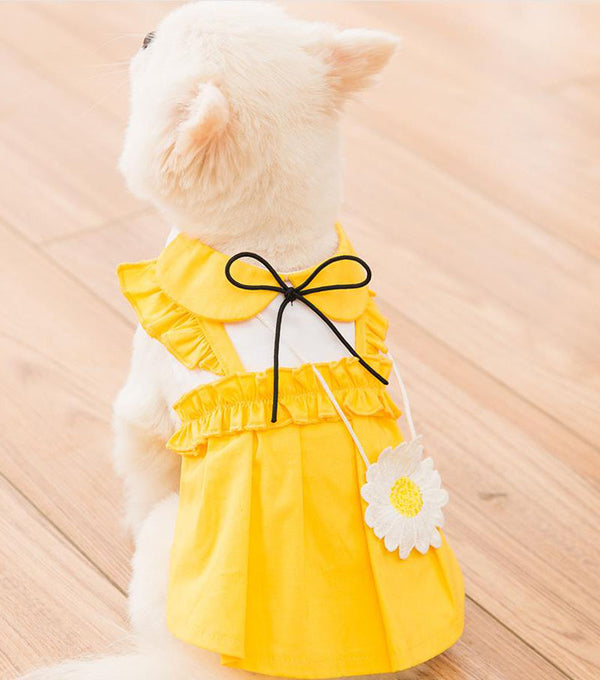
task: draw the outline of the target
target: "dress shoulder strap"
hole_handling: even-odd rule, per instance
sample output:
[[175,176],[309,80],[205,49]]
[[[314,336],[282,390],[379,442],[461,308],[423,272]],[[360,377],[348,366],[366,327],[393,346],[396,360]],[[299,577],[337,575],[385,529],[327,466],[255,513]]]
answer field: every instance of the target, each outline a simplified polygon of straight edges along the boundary
[[201,369],[222,376],[242,371],[243,367],[225,330],[222,323],[203,318],[193,313],[171,298],[161,289],[156,273],[156,259],[136,263],[119,265],[117,272],[122,292],[134,310],[141,325],[149,335],[163,344],[179,362],[189,369]]

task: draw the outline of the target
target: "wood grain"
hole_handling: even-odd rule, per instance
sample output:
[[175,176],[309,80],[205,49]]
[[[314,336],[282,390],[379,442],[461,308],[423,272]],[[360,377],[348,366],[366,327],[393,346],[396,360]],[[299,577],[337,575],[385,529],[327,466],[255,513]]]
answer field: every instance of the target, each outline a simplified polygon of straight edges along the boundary
[[126,639],[126,609],[125,596],[118,590],[78,551],[49,523],[47,519],[4,479],[0,477],[0,576],[2,586],[0,593],[1,610],[0,623],[0,677],[11,677],[17,672],[79,654],[99,653],[110,646],[113,650]]
[[0,337],[2,365],[0,424],[3,434],[3,454],[0,458],[0,471],[113,580],[125,589],[128,579],[128,558],[130,550],[120,525],[121,489],[113,474],[110,462],[110,415],[111,403],[127,370],[131,331],[118,315],[48,261],[36,250],[0,224],[0,292],[4,302],[0,311]]
[[[599,485],[600,411],[600,228],[600,125],[600,6],[572,3],[286,2],[296,15],[401,33],[404,44],[377,87],[348,108],[345,130],[347,169],[343,220],[359,252],[374,266],[380,305],[391,321],[390,344],[405,373],[419,425],[453,498],[448,510],[448,534],[464,567],[468,594],[466,633],[458,645],[419,671],[424,680],[597,679],[600,665]],[[128,196],[115,169],[127,105],[123,63],[172,3],[65,3],[0,4],[0,88],[12,95],[0,101],[0,344],[0,423],[4,435],[0,463],[0,570],[0,674],[9,675],[36,662],[100,648],[120,636],[130,548],[120,527],[120,489],[108,463],[110,403],[125,375],[133,318],[116,287],[113,267],[120,261],[152,257],[160,250],[168,229],[153,211]],[[37,593],[31,601],[18,595],[27,590]]]
[[[346,125],[349,160],[354,172],[349,172],[347,209],[365,222],[364,237],[360,240],[374,265],[383,272],[377,278],[382,293],[394,300],[411,319],[551,415],[560,413],[563,422],[583,438],[596,443],[600,437],[600,376],[597,348],[600,343],[600,264],[554,237],[509,213],[398,146],[361,126]],[[373,230],[385,235],[386,248],[383,252],[372,239]],[[376,157],[377,169],[369,170],[368,160]],[[384,267],[391,257],[396,261],[396,268]]]
[[[104,113],[96,107],[93,101],[74,94],[48,80],[40,71],[2,39],[2,31],[13,35],[10,22],[2,21],[2,14],[8,12],[7,5],[0,5],[0,83],[3,91],[14,93],[4,105],[0,121],[0,155],[5,170],[2,174],[0,217],[35,242],[99,226],[107,221],[140,209],[139,203],[128,194],[116,170],[123,126],[117,119]],[[33,6],[15,5],[12,8],[34,10]],[[53,44],[44,42],[48,52]]]
[[498,2],[481,9],[473,5],[409,3],[405,10],[392,3],[379,3],[363,15],[374,26],[404,34],[404,50],[390,66],[386,80],[396,86],[380,87],[352,111],[356,119],[405,147],[509,212],[513,212],[594,257],[600,256],[600,208],[598,204],[600,132],[594,110],[581,98],[576,105],[561,95],[561,89],[582,78],[598,96],[599,42],[592,38],[597,10],[593,5],[558,3],[551,4]]

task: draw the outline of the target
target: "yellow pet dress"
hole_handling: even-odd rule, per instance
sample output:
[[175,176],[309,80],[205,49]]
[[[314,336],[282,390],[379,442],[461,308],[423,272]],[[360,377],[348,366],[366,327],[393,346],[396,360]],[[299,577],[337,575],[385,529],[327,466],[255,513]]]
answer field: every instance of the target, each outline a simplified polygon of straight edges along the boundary
[[[412,438],[404,443],[397,422],[401,413],[384,387],[393,368],[385,346],[386,324],[366,286],[371,274],[338,225],[339,246],[335,257],[312,269],[280,276],[259,256],[247,252],[231,258],[179,233],[156,260],[119,266],[120,284],[146,332],[165,346],[189,370],[214,374],[214,379],[183,395],[173,407],[182,422],[167,446],[182,456],[179,509],[171,555],[167,612],[168,629],[183,641],[220,653],[223,665],[270,675],[298,678],[324,678],[398,671],[421,663],[445,651],[460,637],[463,628],[464,594],[460,568],[440,529],[447,495],[430,458],[421,459],[422,446],[408,418]],[[320,362],[302,356],[294,343],[300,332],[285,332],[288,317],[293,325],[294,314],[329,335],[341,357]],[[247,329],[255,329],[256,345],[266,332],[273,359],[265,370],[252,370]],[[301,357],[294,362],[279,355]]]

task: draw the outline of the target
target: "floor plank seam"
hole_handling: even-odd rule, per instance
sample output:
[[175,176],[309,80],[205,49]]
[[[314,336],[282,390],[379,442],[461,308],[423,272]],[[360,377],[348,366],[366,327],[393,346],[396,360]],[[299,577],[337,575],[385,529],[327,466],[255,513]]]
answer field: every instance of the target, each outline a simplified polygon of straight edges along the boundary
[[102,103],[95,101],[84,95],[81,91],[55,76],[52,72],[44,69],[43,65],[31,58],[27,54],[13,45],[0,38],[0,43],[17,54],[22,63],[27,66],[30,70],[42,75],[43,80],[69,94],[69,95],[85,104],[88,104],[95,108],[90,110],[86,109],[84,113],[89,114],[91,111],[99,109],[103,115],[113,122],[117,122],[124,125],[122,118],[109,109],[103,106],[104,102],[107,98],[105,97]]
[[73,541],[54,521],[43,512],[39,506],[35,503],[8,477],[0,470],[0,477],[41,517],[52,529],[59,536],[83,559],[100,575],[110,584],[123,595],[127,598],[127,591],[123,588],[108,574],[85,553],[78,544]]
[[33,250],[57,271],[64,275],[73,283],[79,286],[94,298],[100,302],[111,314],[111,315],[131,328],[135,327],[135,324],[128,320],[125,315],[100,296],[81,279],[65,268],[39,245],[35,242],[28,239],[24,234],[5,218],[1,218],[0,223],[6,227],[11,233]]
[[555,662],[535,647],[523,637],[508,626],[499,618],[484,606],[475,600],[470,595],[466,594],[466,598],[479,608],[500,626],[515,637],[531,651],[551,666],[568,680],[577,680],[574,676],[570,675]]
[[[53,357],[42,353],[38,345],[30,344],[23,339],[0,330],[0,338],[3,338],[37,356],[41,357],[48,365],[57,370],[64,371],[69,367],[62,364]],[[89,390],[82,387],[76,380],[72,380],[70,384],[83,398],[95,402],[95,405],[101,405],[106,407],[110,410],[114,402],[114,398],[105,401],[99,395],[91,394]],[[101,421],[108,426],[110,420],[103,420]],[[70,378],[76,376],[66,371]]]
[[[442,339],[416,321],[409,317],[392,303],[388,301],[382,296],[378,296],[379,301],[399,315],[408,323],[419,328],[425,334],[437,343],[441,344],[451,353],[457,356],[463,361],[477,371],[484,375],[490,380],[509,392],[535,410],[540,413],[567,432],[573,437],[600,455],[600,446],[584,437],[550,413],[511,386],[504,382],[468,357],[448,344]],[[575,469],[574,471],[581,479],[589,484],[593,484],[594,489],[598,488],[597,484],[581,476]],[[554,454],[550,454],[555,458]]]
[[505,215],[513,218],[525,224],[532,229],[560,244],[585,259],[591,264],[600,266],[600,258],[586,251],[576,244],[539,224],[506,203],[495,198],[484,191],[451,174],[436,162],[396,139],[386,136],[377,128],[367,125],[357,118],[349,118],[354,123],[362,130],[375,135],[384,143],[397,146],[414,159],[422,163],[440,175],[451,184],[482,200],[487,204]]
[[72,239],[97,233],[117,225],[128,220],[132,220],[154,212],[154,208],[149,206],[125,213],[124,215],[106,220],[95,226],[87,229],[85,228],[68,233],[34,242],[43,249],[50,246],[60,243],[67,242]]

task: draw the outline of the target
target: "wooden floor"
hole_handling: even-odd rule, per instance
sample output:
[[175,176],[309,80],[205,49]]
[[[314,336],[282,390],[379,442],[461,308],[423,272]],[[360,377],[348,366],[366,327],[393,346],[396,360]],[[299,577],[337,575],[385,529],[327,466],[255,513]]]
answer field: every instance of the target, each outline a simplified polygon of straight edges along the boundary
[[[297,15],[398,31],[404,39],[403,49],[385,73],[382,84],[350,108],[345,126],[347,165],[344,222],[359,251],[373,266],[383,308],[392,321],[391,345],[404,370],[420,427],[451,494],[446,530],[464,568],[468,595],[466,632],[460,644],[424,668],[422,678],[452,680],[598,680],[600,672],[600,112],[600,4],[335,2],[290,4]],[[115,647],[125,634],[130,544],[120,525],[122,492],[109,463],[111,402],[125,376],[134,319],[117,292],[114,268],[118,261],[154,256],[159,250],[167,229],[152,209],[129,197],[115,168],[127,110],[126,61],[169,4],[110,2],[56,3],[0,4],[0,428],[0,677],[6,678],[39,663]]]

